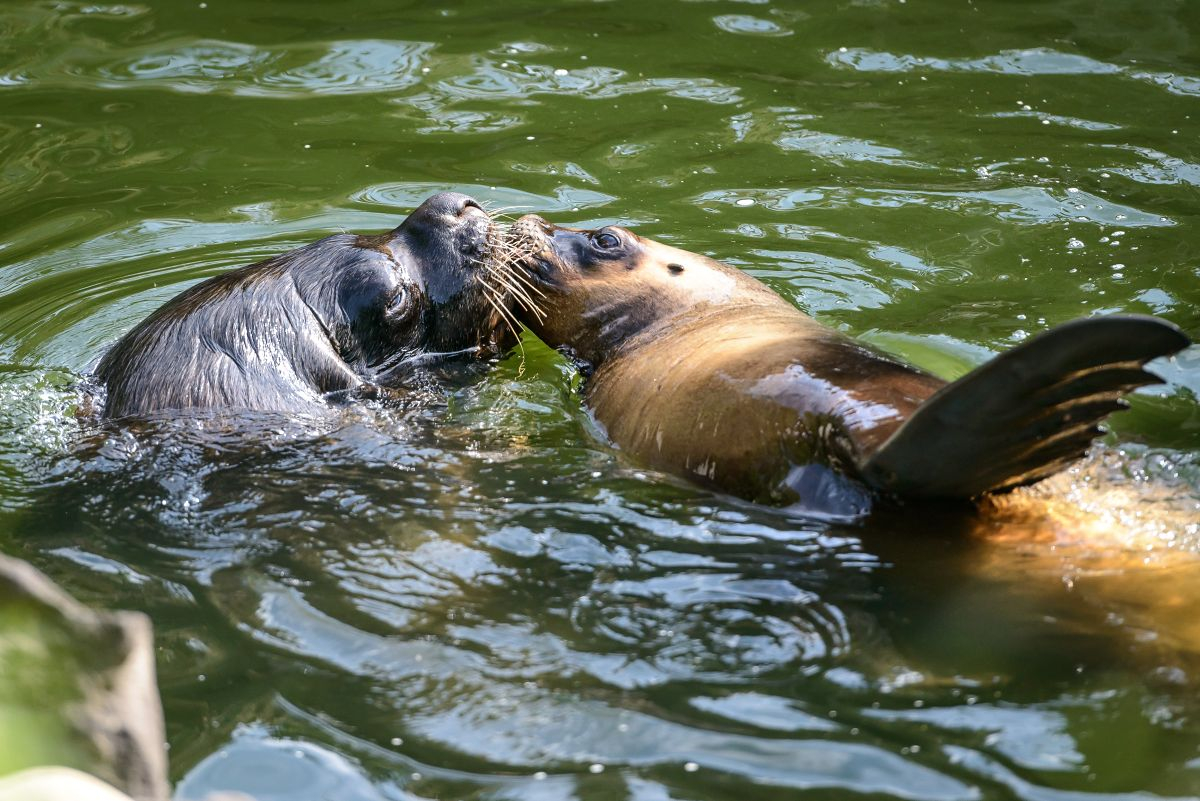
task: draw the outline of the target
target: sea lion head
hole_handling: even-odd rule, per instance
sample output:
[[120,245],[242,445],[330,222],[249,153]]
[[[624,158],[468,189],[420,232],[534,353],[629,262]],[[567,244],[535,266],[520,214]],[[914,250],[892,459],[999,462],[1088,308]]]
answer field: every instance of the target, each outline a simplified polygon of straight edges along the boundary
[[[500,236],[497,226],[476,200],[464,194],[445,192],[431,196],[409,215],[400,226],[370,245],[387,251],[401,268],[402,275],[386,308],[388,327],[411,330],[414,340],[408,345],[430,352],[450,352],[476,347],[499,350],[513,337],[507,318],[511,302],[503,274],[494,258]],[[363,303],[371,302],[369,287],[363,285]],[[352,282],[344,288],[351,294],[358,289]]]
[[520,218],[507,233],[502,261],[514,262],[536,289],[532,304],[517,296],[517,317],[544,342],[594,366],[633,338],[649,334],[659,326],[676,325],[710,307],[728,302],[736,294],[748,292],[775,301],[775,296],[734,269],[707,257],[638,236],[626,228],[611,226],[590,230],[554,226],[535,214]]

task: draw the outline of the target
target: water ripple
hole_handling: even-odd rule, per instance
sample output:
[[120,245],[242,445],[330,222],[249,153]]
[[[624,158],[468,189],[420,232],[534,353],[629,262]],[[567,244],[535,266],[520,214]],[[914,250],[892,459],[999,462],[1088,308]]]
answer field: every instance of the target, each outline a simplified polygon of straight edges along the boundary
[[1158,86],[1173,94],[1195,97],[1200,95],[1200,77],[1148,71],[1099,61],[1082,55],[1066,53],[1047,48],[1011,50],[980,58],[947,59],[899,54],[860,48],[841,48],[827,53],[826,60],[833,66],[849,68],[864,72],[917,72],[924,71],[991,73],[1020,76],[1073,75],[1121,76]]

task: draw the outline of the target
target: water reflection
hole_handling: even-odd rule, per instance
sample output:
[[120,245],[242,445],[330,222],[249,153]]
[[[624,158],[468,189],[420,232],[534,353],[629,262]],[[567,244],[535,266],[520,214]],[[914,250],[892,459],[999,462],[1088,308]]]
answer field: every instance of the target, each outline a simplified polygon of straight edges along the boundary
[[1016,6],[929,2],[807,4],[803,12],[760,3],[457,4],[449,7],[206,2],[173,6],[19,1],[0,9],[5,52],[0,83],[0,547],[35,562],[88,602],[147,610],[154,617],[175,774],[182,798],[230,787],[270,798],[674,799],[840,797],[1052,799],[1196,796],[1200,464],[1196,459],[1200,350],[1156,367],[1170,383],[1140,395],[1106,448],[1041,494],[1010,499],[983,517],[912,507],[848,528],[754,508],[647,470],[611,449],[580,405],[570,365],[534,343],[484,372],[435,376],[402,408],[359,407],[312,419],[251,419],[96,431],[73,418],[79,373],[136,321],[193,282],[339,231],[386,231],[430,192],[454,188],[511,212],[539,211],[567,224],[631,223],[642,234],[738,264],[820,318],[948,377],[961,374],[1016,339],[1082,313],[1155,310],[1194,330],[1199,305],[1189,101],[1196,93],[1191,23],[1173,8],[1121,2],[1101,13],[1070,1]]

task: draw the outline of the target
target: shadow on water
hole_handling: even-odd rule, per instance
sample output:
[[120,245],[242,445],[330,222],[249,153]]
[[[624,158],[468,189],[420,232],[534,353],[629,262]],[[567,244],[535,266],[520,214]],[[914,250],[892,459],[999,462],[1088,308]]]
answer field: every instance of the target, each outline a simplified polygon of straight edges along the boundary
[[[43,460],[28,502],[8,526],[15,551],[54,574],[66,574],[81,598],[150,610],[158,630],[161,681],[182,795],[233,786],[265,799],[317,798],[320,787],[344,797],[582,798],[669,797],[715,782],[715,797],[739,798],[747,780],[783,799],[819,788],[902,798],[1059,797],[1029,782],[1090,783],[1084,768],[1106,752],[1090,732],[1134,730],[1147,751],[1120,781],[1149,782],[1143,771],[1195,717],[1196,632],[1189,614],[1167,615],[1172,588],[1200,587],[1195,550],[1147,567],[1126,549],[1106,564],[1072,526],[1053,528],[1054,496],[1006,500],[985,511],[934,505],[885,509],[856,526],[822,523],[719,499],[635,467],[596,443],[587,418],[563,402],[564,385],[516,380],[516,355],[488,376],[444,376],[407,408],[349,407],[312,420],[264,416],[103,426]],[[1168,796],[1187,788],[1187,775],[1160,779]],[[531,369],[544,370],[550,353],[530,347]],[[1093,477],[1103,473],[1103,455],[1082,470]],[[546,452],[545,441],[584,443]],[[1198,608],[1184,598],[1174,612]]]

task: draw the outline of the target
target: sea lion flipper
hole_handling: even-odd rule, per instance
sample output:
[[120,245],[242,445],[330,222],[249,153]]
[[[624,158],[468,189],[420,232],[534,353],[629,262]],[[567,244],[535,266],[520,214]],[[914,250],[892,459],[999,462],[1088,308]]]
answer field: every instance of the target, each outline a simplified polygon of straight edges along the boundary
[[863,477],[879,488],[905,496],[936,497],[972,497],[1031,483],[1061,470],[1084,454],[1093,439],[1104,431],[1098,424],[1109,414],[1127,405],[1121,396],[1137,387],[1162,382],[1141,367],[1152,359],[1173,354],[1190,345],[1188,337],[1175,325],[1150,316],[1127,315],[1080,319],[1061,325],[995,358],[935,393],[860,467]]

